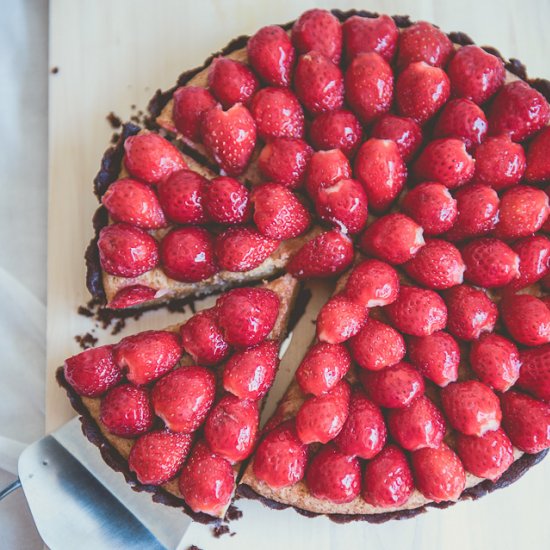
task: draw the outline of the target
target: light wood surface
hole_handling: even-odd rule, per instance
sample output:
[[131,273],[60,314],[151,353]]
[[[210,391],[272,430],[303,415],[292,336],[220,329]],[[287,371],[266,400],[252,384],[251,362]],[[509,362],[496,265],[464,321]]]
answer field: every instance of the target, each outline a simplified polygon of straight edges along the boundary
[[[80,351],[73,337],[92,328],[92,322],[76,314],[77,307],[89,299],[84,282],[83,252],[92,235],[91,218],[97,205],[90,186],[112,132],[104,117],[111,111],[125,119],[134,114],[131,105],[143,110],[156,89],[171,87],[181,71],[196,66],[235,36],[252,33],[264,24],[287,22],[312,6],[358,8],[392,14],[410,14],[413,19],[427,19],[447,31],[460,30],[469,34],[478,44],[492,44],[507,57],[517,57],[527,64],[530,75],[550,78],[550,32],[550,2],[546,0],[397,0],[362,2],[339,1],[187,0],[50,0],[50,66],[60,70],[50,76],[49,110],[50,186],[48,250],[48,341],[46,418],[48,431],[60,425],[73,414],[54,380],[54,370],[68,356]],[[547,520],[550,458],[514,485],[473,503],[461,503],[446,511],[435,510],[419,518],[376,526],[361,524],[336,525],[324,518],[309,520],[291,511],[273,512],[252,501],[237,502],[245,517],[229,526],[238,534],[214,540],[208,527],[193,524],[182,548],[195,544],[203,549],[286,548],[347,549],[351,548],[388,549],[503,550],[525,548],[536,550],[550,549],[550,524]],[[285,359],[266,413],[270,412],[313,331],[307,315]],[[128,324],[122,335],[115,336],[97,330],[101,344],[118,340],[123,334],[179,322],[183,317],[156,311]],[[319,302],[310,304],[309,319],[318,308]]]

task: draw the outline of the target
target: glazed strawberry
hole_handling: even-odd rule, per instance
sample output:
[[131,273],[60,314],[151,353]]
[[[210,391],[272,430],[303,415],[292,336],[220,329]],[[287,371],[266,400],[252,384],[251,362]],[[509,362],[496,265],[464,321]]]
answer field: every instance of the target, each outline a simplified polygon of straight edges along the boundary
[[190,435],[186,434],[175,433],[166,429],[151,432],[140,437],[132,447],[128,459],[129,469],[135,473],[139,482],[146,485],[161,485],[174,477],[182,467],[189,452],[192,440]]
[[361,475],[359,462],[355,457],[346,456],[330,445],[321,449],[313,458],[308,465],[305,478],[310,493],[316,498],[336,503],[343,503],[350,502],[360,495]]
[[318,315],[316,327],[317,331],[317,336],[320,341],[335,344],[341,343],[356,335],[366,322],[368,313],[366,308],[352,301],[344,295],[339,294],[330,299],[321,309]]
[[476,476],[494,481],[500,478],[502,475],[514,461],[513,446],[503,429],[499,429],[494,431],[488,432],[481,437],[458,434],[456,440],[456,451],[462,462],[466,470]]
[[241,399],[257,400],[263,397],[271,386],[279,364],[279,342],[268,340],[254,347],[234,353],[224,366],[223,375],[223,385],[224,389]]
[[208,72],[208,85],[211,92],[220,102],[224,108],[228,108],[237,103],[246,103],[256,91],[259,84],[257,78],[247,65],[238,61],[232,59],[221,57],[217,57],[211,62]]
[[504,239],[513,239],[529,235],[539,230],[548,218],[550,210],[548,196],[544,191],[525,185],[521,185],[508,190],[502,195],[500,203],[499,221],[495,228],[494,232],[495,236]]
[[158,244],[153,237],[141,229],[124,223],[114,223],[101,229],[97,245],[102,269],[111,275],[122,277],[136,277],[156,267],[159,260]]
[[319,277],[329,277],[343,272],[352,264],[354,252],[352,241],[346,236],[336,230],[330,230],[322,233],[305,243],[293,257],[287,265],[287,271],[298,278]]
[[472,369],[480,380],[495,390],[503,392],[507,390],[516,383],[522,366],[522,362],[516,346],[509,340],[495,333],[481,335],[479,339],[473,342],[470,351],[470,364]]
[[345,52],[347,61],[350,62],[359,54],[363,53],[374,52],[381,56],[389,63],[393,58],[397,45],[399,34],[397,27],[392,18],[387,15],[381,15],[375,18],[358,16],[349,17],[342,25]]
[[102,203],[107,209],[111,218],[116,222],[125,222],[143,229],[153,229],[163,227],[166,223],[165,216],[158,199],[151,187],[139,181],[129,178],[123,178],[111,184],[102,198]]
[[368,124],[381,115],[389,111],[393,98],[394,81],[392,69],[382,57],[375,52],[358,54],[351,62],[345,74],[345,87],[346,101],[363,124]]
[[216,106],[216,101],[209,91],[203,87],[191,86],[184,86],[179,88],[174,92],[173,99],[173,119],[178,132],[191,141],[198,142],[201,140],[201,126],[204,113]]
[[346,296],[364,307],[368,308],[386,305],[393,302],[397,297],[400,287],[398,274],[395,269],[388,264],[374,259],[368,259],[355,266],[347,280],[344,292]]
[[180,327],[180,335],[183,348],[192,358],[197,364],[208,366],[217,364],[228,356],[230,349],[228,344],[225,340],[217,320],[217,314],[216,309],[212,308],[197,312]]
[[550,147],[550,128],[545,128],[538,134],[528,146],[527,155],[527,168],[525,174],[526,181],[531,182],[540,182],[550,180],[550,160],[547,153]]
[[312,51],[299,57],[294,74],[294,88],[297,96],[304,108],[313,114],[317,114],[327,111],[336,110],[342,108],[344,97],[344,80],[341,69],[322,53],[316,51]]
[[391,435],[402,448],[409,451],[415,451],[424,448],[437,448],[441,444],[446,432],[446,426],[444,418],[441,412],[427,396],[421,395],[405,408],[393,409],[388,412],[388,428]]
[[235,476],[234,470],[228,461],[212,452],[205,442],[201,441],[194,446],[189,458],[185,464],[178,482],[179,489],[185,501],[194,512],[202,512],[213,515],[219,515],[229,504],[234,490]]
[[242,400],[232,395],[226,395],[211,409],[204,426],[204,435],[206,443],[216,453],[233,463],[243,460],[249,456],[256,442],[259,420],[259,411],[256,401]]
[[377,212],[385,211],[397,197],[402,189],[407,177],[407,168],[401,157],[397,144],[390,140],[380,140],[372,137],[361,146],[357,154],[354,167],[354,172],[357,178],[364,186],[371,209]]
[[546,125],[550,119],[550,106],[542,94],[521,79],[504,85],[495,98],[490,109],[488,118],[489,122],[489,130],[491,135],[508,134],[514,142],[520,142],[531,136]]
[[431,142],[424,148],[414,165],[414,173],[417,179],[421,181],[437,181],[451,189],[457,188],[471,180],[474,174],[475,166],[475,161],[466,150],[465,144],[462,140],[453,138],[442,138]]
[[377,507],[399,507],[406,503],[414,490],[414,479],[405,455],[396,445],[387,445],[379,454],[366,464],[363,477],[362,498],[368,503]]
[[163,238],[160,244],[160,256],[163,269],[168,277],[181,282],[195,282],[207,279],[215,274],[218,270],[215,257],[213,236],[205,228],[190,226],[173,229]]
[[147,133],[128,137],[124,143],[124,164],[130,175],[138,179],[151,184],[156,184],[173,172],[187,167],[180,151],[171,143],[164,138],[154,133]]
[[143,285],[130,285],[119,290],[113,298],[108,302],[107,307],[111,309],[121,309],[130,308],[155,299],[157,293],[156,289]]
[[295,195],[284,185],[277,183],[267,183],[255,187],[251,195],[251,200],[254,207],[253,219],[260,233],[273,239],[283,240],[298,236],[306,230],[310,223],[310,216],[308,212]]
[[241,183],[235,179],[228,177],[221,176],[210,181],[204,192],[203,199],[203,205],[205,213],[210,220],[217,223],[226,224],[234,224],[246,222],[250,217],[250,212],[249,193],[247,188]]
[[460,360],[460,349],[455,339],[449,334],[443,331],[438,331],[428,336],[420,337],[409,337],[407,341],[407,348],[409,359],[414,366],[422,375],[441,387],[443,387],[457,380]]
[[344,377],[351,367],[351,358],[347,350],[343,345],[337,344],[330,344],[321,342],[313,345],[308,351],[297,369],[295,377],[298,384],[305,394],[319,395],[331,390]]
[[298,436],[303,443],[307,444],[315,442],[326,443],[336,437],[341,430],[348,416],[350,397],[350,389],[348,383],[342,380],[329,391],[320,395],[307,398],[301,406],[296,416],[296,428]]
[[452,244],[446,241],[437,239],[427,241],[425,246],[420,249],[416,256],[411,259],[402,266],[408,275],[417,282],[428,288],[435,289],[443,289],[462,284],[464,272],[466,266],[458,249]]
[[417,489],[426,497],[437,502],[458,500],[465,487],[465,474],[463,465],[458,457],[446,444],[442,443],[438,448],[424,448],[411,453],[411,464]]
[[319,188],[314,199],[316,210],[320,218],[332,224],[344,232],[355,234],[361,231],[364,227],[366,223],[368,215],[368,201],[367,196],[363,187],[359,181],[351,179],[342,179],[333,185]]
[[199,174],[190,170],[181,170],[175,172],[158,184],[158,192],[160,203],[168,219],[173,222],[181,224],[187,224],[202,223],[206,221],[206,216],[203,204],[204,195],[208,187],[208,180]]
[[550,311],[544,302],[534,296],[525,294],[524,295],[517,294],[504,297],[500,304],[502,318],[505,325],[513,339],[519,343],[528,346],[537,346],[550,342]]
[[78,394],[89,397],[97,397],[118,383],[122,379],[122,374],[121,370],[114,361],[112,353],[112,346],[101,346],[96,348],[92,348],[84,351],[67,359],[64,364],[64,374],[65,378]]
[[256,123],[257,127],[258,136],[264,140],[277,137],[302,138],[304,134],[304,116],[302,108],[296,96],[289,90],[285,88],[273,88],[267,87],[259,90],[253,97],[250,103],[250,111]]
[[399,152],[403,160],[407,162],[412,158],[422,143],[422,131],[420,126],[416,121],[411,118],[397,116],[389,113],[379,118],[372,128],[371,137],[386,140],[394,141],[398,147]]
[[352,392],[350,400],[349,413],[344,426],[334,441],[335,446],[345,455],[354,456],[365,459],[369,459],[377,455],[383,447],[386,441],[386,427],[381,411],[373,402],[368,399],[362,390],[357,389]]
[[312,9],[303,13],[293,25],[291,38],[294,46],[299,54],[307,53],[313,50],[317,51],[330,58],[333,63],[339,63],[342,50],[342,29],[340,23],[336,17],[326,10],[320,9]]
[[307,463],[308,449],[298,438],[293,420],[289,420],[268,433],[265,436],[258,446],[254,455],[253,470],[256,477],[275,489],[291,486],[301,480],[304,476]]
[[395,96],[399,114],[413,119],[421,125],[432,117],[448,100],[450,93],[450,82],[445,72],[441,69],[429,65],[422,61],[410,64],[398,76],[395,87]]
[[412,63],[422,61],[430,65],[437,67],[444,67],[454,51],[452,43],[445,33],[429,23],[420,21],[404,29],[400,34],[397,61],[398,67],[404,67]]
[[451,90],[454,97],[468,98],[478,104],[482,104],[494,94],[504,84],[505,76],[504,62],[499,58],[474,45],[468,45],[457,49],[447,68],[447,72],[451,81]]
[[360,240],[360,247],[367,254],[375,256],[382,260],[395,265],[406,262],[416,254],[425,244],[422,227],[417,224],[409,217],[399,213],[392,213],[381,217],[371,224],[363,234]]
[[510,287],[514,289],[521,289],[538,281],[548,273],[550,262],[550,240],[546,237],[542,235],[535,235],[521,239],[512,245],[513,250],[519,255],[519,275],[511,282]]
[[414,336],[427,336],[446,327],[447,319],[447,308],[444,301],[438,294],[431,290],[427,290],[412,286],[401,286],[400,292],[396,301],[389,305],[385,306],[385,310],[393,326],[402,332]]
[[239,227],[231,227],[216,237],[215,246],[215,252],[218,265],[221,269],[233,272],[243,272],[251,270],[259,266],[278,248],[280,241],[266,237],[253,228],[245,226]]
[[338,149],[327,151],[319,151],[314,153],[310,160],[306,174],[305,186],[311,198],[315,200],[317,194],[317,190],[321,187],[327,187],[332,185],[343,179],[348,179],[352,177],[352,172],[351,167],[347,158],[342,151]]
[[325,150],[340,149],[349,157],[354,155],[361,141],[363,129],[360,123],[356,116],[350,111],[346,110],[337,110],[319,114],[312,122],[309,131],[309,136],[312,146],[317,150]]
[[215,302],[218,310],[218,323],[228,343],[240,347],[247,347],[259,344],[266,338],[273,328],[277,319],[279,311],[279,299],[273,291],[260,288],[239,288],[228,291]]
[[518,383],[519,387],[531,393],[537,398],[547,402],[550,402],[550,345],[544,345],[536,348],[522,350],[519,355],[518,364],[522,364]]
[[110,389],[101,401],[100,410],[100,418],[101,422],[111,434],[123,437],[133,437],[144,433],[150,430],[153,424],[154,415],[149,398],[149,393],[147,389],[137,387],[132,384],[121,384]]
[[502,425],[514,446],[525,452],[533,454],[550,447],[550,405],[528,396],[514,391],[508,391],[502,395],[501,402],[503,417]]
[[520,182],[526,169],[526,157],[522,145],[513,142],[508,135],[499,135],[501,136],[489,137],[480,145],[476,149],[474,153],[475,163],[475,167],[474,182],[491,186],[498,191],[512,186]]
[[302,183],[308,162],[313,152],[312,148],[304,141],[300,139],[288,138],[275,138],[264,146],[258,158],[258,167],[265,180],[280,183],[292,189],[299,187]]
[[252,67],[264,82],[266,85],[286,87],[290,85],[295,56],[295,52],[288,35],[281,27],[274,25],[270,25],[262,28],[248,40],[247,47],[248,60]]
[[131,382],[138,385],[146,384],[162,376],[174,367],[180,359],[182,353],[182,349],[177,335],[171,332],[150,330],[126,337],[113,347],[113,357],[117,366],[125,371],[127,379]]

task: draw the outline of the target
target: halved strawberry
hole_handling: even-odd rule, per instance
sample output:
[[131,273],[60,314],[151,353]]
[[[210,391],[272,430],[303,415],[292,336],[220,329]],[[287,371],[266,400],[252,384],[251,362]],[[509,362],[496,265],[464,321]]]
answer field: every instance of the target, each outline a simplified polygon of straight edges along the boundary
[[395,23],[391,17],[387,15],[381,15],[375,18],[367,17],[356,15],[346,19],[342,26],[345,52],[348,63],[352,61],[357,55],[363,53],[374,52],[382,56],[388,63],[392,60],[397,47],[397,43],[399,35],[399,31]]
[[399,278],[396,270],[388,264],[375,259],[367,259],[356,265],[347,279],[344,293],[348,297],[360,305],[367,308],[387,305],[396,300],[400,287]]
[[312,145],[316,150],[324,150],[341,149],[349,158],[354,155],[361,141],[363,130],[358,118],[351,111],[345,110],[337,110],[319,114],[312,122],[309,131],[309,138]]
[[352,301],[343,294],[339,294],[331,298],[321,309],[318,315],[316,327],[318,340],[332,344],[341,343],[356,335],[365,323],[367,319],[368,312],[366,308]]
[[109,302],[108,301],[107,307],[111,309],[121,309],[130,308],[146,302],[154,300],[156,298],[157,290],[145,285],[131,285],[121,288]]
[[256,91],[259,85],[257,77],[249,67],[243,63],[229,58],[221,57],[216,57],[210,65],[208,72],[208,85],[211,91],[218,101],[222,104],[224,108],[228,108],[237,103],[246,103]]
[[527,149],[527,168],[525,174],[526,181],[531,182],[541,182],[550,180],[550,160],[548,156],[548,151],[550,148],[550,128],[545,128],[532,140]]
[[544,302],[534,296],[526,294],[512,294],[504,296],[500,304],[502,319],[512,338],[521,344],[528,346],[537,346],[550,342],[550,311]]
[[430,65],[437,67],[444,67],[454,51],[452,43],[445,33],[436,27],[425,21],[420,21],[404,29],[401,33],[399,39],[399,47],[397,61],[398,67],[404,67],[415,62],[423,61]]
[[216,106],[216,101],[209,91],[203,87],[193,86],[184,86],[177,89],[174,93],[173,115],[174,123],[178,131],[186,138],[198,143],[201,139],[201,126],[204,113]]
[[211,221],[223,224],[235,224],[245,222],[249,220],[251,212],[249,198],[249,191],[242,183],[233,178],[221,176],[211,180],[204,192],[203,201],[203,206],[207,216]]
[[410,161],[422,143],[422,130],[419,124],[411,118],[402,117],[388,113],[380,117],[375,123],[371,132],[371,137],[386,140],[394,141],[397,145],[402,159],[406,162]]

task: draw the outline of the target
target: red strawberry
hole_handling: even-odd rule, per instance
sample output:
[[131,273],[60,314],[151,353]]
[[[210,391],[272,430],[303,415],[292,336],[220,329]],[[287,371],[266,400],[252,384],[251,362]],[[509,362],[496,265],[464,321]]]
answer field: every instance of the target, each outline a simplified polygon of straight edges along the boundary
[[351,359],[347,350],[343,345],[337,344],[330,344],[321,342],[313,345],[307,352],[296,372],[296,381],[304,393],[308,394],[319,395],[331,390],[344,377],[351,367]]
[[399,507],[407,502],[414,490],[414,483],[412,473],[404,453],[396,445],[387,445],[379,454],[366,464],[363,477],[362,498],[368,503],[376,507]]
[[368,313],[366,308],[352,301],[345,296],[340,294],[333,297],[321,308],[317,318],[317,336],[320,341],[335,344],[341,343],[356,335],[366,322]]
[[531,136],[546,125],[550,120],[550,106],[542,94],[533,88],[527,83],[521,80],[517,80],[504,85],[494,100],[490,109],[488,118],[490,135],[508,134],[514,142],[520,142]]
[[398,145],[390,140],[381,140],[372,137],[364,143],[359,150],[355,162],[354,171],[356,176],[363,185],[365,189],[371,209],[377,212],[385,211],[397,197],[402,189],[407,177],[407,168],[400,155]]
[[518,386],[523,389],[530,392],[537,398],[547,402],[550,402],[550,345],[546,345],[536,348],[522,350],[519,355],[518,368],[521,363],[521,370],[519,374]]
[[550,405],[528,396],[514,391],[508,391],[502,395],[501,402],[503,417],[502,426],[514,445],[524,452],[532,454],[538,453],[550,446]]
[[480,380],[495,390],[503,392],[508,390],[517,381],[522,363],[517,347],[509,340],[495,333],[481,335],[479,339],[473,342],[470,351],[470,364],[472,369]]
[[346,101],[363,124],[368,124],[382,114],[388,112],[392,104],[394,83],[393,73],[389,64],[376,52],[360,53],[353,59],[345,73],[345,85]]
[[359,496],[361,481],[361,472],[359,462],[356,458],[344,455],[332,446],[325,446],[313,458],[308,465],[305,478],[308,489],[313,497],[336,503],[349,503]]
[[124,164],[130,175],[138,179],[152,184],[156,184],[173,172],[187,167],[180,151],[171,143],[164,138],[154,133],[146,133],[128,137],[124,143]]
[[333,185],[342,179],[348,179],[352,177],[352,171],[348,160],[342,151],[338,149],[327,151],[319,151],[314,153],[310,160],[306,174],[305,186],[311,198],[315,200],[317,194],[317,190],[321,187],[325,187]]
[[187,282],[195,282],[207,279],[214,275],[218,270],[215,258],[213,236],[205,228],[189,226],[173,229],[163,238],[160,244],[160,256],[163,269],[168,277],[178,281]]
[[250,64],[263,81],[268,85],[286,87],[290,85],[295,56],[295,52],[288,35],[281,27],[274,25],[270,25],[262,28],[248,40],[247,47],[248,59]]
[[462,284],[465,267],[465,265],[460,252],[454,245],[446,241],[437,239],[426,241],[426,245],[420,249],[416,256],[411,259],[402,266],[408,275],[417,282],[431,289],[443,289]]
[[531,182],[540,182],[550,180],[550,160],[547,153],[550,148],[550,128],[547,127],[538,134],[528,146],[527,155],[527,168],[525,174],[526,181]]
[[67,359],[64,364],[64,376],[68,383],[76,390],[79,395],[90,397],[97,397],[118,383],[122,377],[122,373],[120,369],[114,361],[112,351],[112,346],[101,346],[96,348],[92,348],[84,351]]
[[445,302],[447,306],[448,314],[448,329],[451,334],[460,339],[469,341],[479,338],[480,334],[484,332],[492,332],[494,328],[498,315],[498,311],[497,307],[488,297],[485,292],[466,285],[461,285],[452,288],[447,291],[445,295]]
[[129,469],[135,473],[139,482],[146,485],[161,485],[173,478],[182,467],[189,452],[191,444],[191,436],[187,434],[174,433],[166,429],[151,432],[140,437],[132,447],[128,459]]
[[407,341],[407,350],[410,361],[421,374],[439,386],[443,387],[457,380],[458,376],[458,369],[460,361],[460,349],[455,339],[450,335],[443,331],[438,331],[428,336],[420,337],[410,337]]
[[240,347],[247,347],[259,344],[267,337],[275,325],[279,312],[279,299],[273,291],[261,288],[239,288],[228,291],[217,300],[216,305],[218,312],[218,323],[228,343]]
[[182,354],[182,349],[177,335],[171,332],[150,330],[126,337],[113,347],[113,354],[114,360],[118,367],[126,371],[126,376],[129,381],[138,385],[146,384],[160,377],[172,369],[178,362]]
[[196,363],[208,366],[217,364],[227,357],[230,351],[228,343],[225,341],[217,320],[217,314],[216,309],[212,308],[198,312],[180,327],[180,335],[185,352],[189,354]]
[[420,126],[416,121],[411,118],[401,117],[391,114],[385,114],[377,120],[372,129],[370,137],[386,140],[394,141],[398,147],[399,152],[403,160],[407,162],[412,158],[422,143],[422,131]]
[[316,51],[312,51],[299,57],[294,74],[294,88],[297,96],[305,108],[313,114],[317,114],[327,111],[340,109],[343,105],[344,95],[344,80],[341,69],[322,53]]
[[395,93],[398,111],[402,115],[413,119],[421,125],[431,118],[447,101],[450,94],[450,82],[445,72],[441,69],[429,65],[422,61],[410,64],[403,70],[397,79],[395,89]]
[[205,441],[214,452],[233,463],[244,460],[250,455],[256,442],[256,438],[259,424],[259,412],[257,402],[239,399],[232,395],[226,395],[211,409],[204,426],[204,433]]
[[233,227],[228,229],[216,237],[215,248],[215,252],[218,264],[221,269],[233,272],[243,272],[251,270],[259,266],[278,248],[280,241],[266,237],[253,228],[244,226],[245,227]]
[[368,308],[386,305],[393,302],[397,297],[400,285],[398,275],[395,269],[388,264],[374,259],[368,259],[355,266],[347,280],[344,292],[347,297],[362,306]]
[[151,187],[141,182],[128,178],[123,178],[111,184],[102,198],[102,203],[107,209],[111,218],[117,222],[125,222],[140,228],[147,229],[154,229],[162,227],[166,225],[166,220],[162,209],[158,199]]
[[523,295],[518,294],[505,296],[501,302],[501,313],[503,321],[513,339],[522,344],[529,346],[537,346],[550,342],[550,311],[546,305],[539,299],[531,295]]
[[487,433],[481,437],[458,434],[456,440],[456,451],[467,471],[478,477],[489,479],[496,482],[512,463],[514,459],[513,446],[503,429],[498,429]]
[[157,292],[154,288],[151,288],[144,285],[130,285],[119,290],[113,298],[108,302],[107,307],[111,309],[121,309],[130,308],[155,299]]
[[342,380],[329,391],[320,395],[307,398],[301,406],[296,416],[296,430],[301,441],[306,444],[315,442],[326,443],[336,437],[342,428],[348,416],[350,396],[350,388],[347,382]]
[[251,200],[254,207],[253,219],[262,234],[273,239],[283,240],[298,236],[304,232],[310,224],[310,215],[303,205],[291,191],[283,185],[278,183],[267,183],[255,187],[251,195]]
[[438,448],[424,448],[411,453],[411,464],[417,489],[427,498],[437,502],[458,500],[465,487],[465,474],[463,466],[459,458],[446,444],[442,443]]
[[246,103],[256,91],[259,84],[257,78],[247,65],[238,61],[229,58],[221,57],[217,57],[212,62],[208,70],[208,85],[212,93],[220,102],[224,108],[228,108],[237,103]]
[[451,81],[451,88],[453,97],[462,97],[470,99],[478,104],[482,104],[488,99],[503,85],[505,78],[505,70],[503,61],[499,58],[474,45],[468,45],[457,49],[447,68],[447,72]]
[[427,396],[421,395],[405,408],[395,409],[388,411],[388,428],[391,435],[398,444],[406,450],[413,451],[428,447],[433,448],[439,447],[446,432],[446,426],[444,418],[441,412]]
[[273,88],[267,87],[259,90],[253,97],[250,103],[250,111],[257,125],[258,136],[264,140],[277,137],[302,138],[304,133],[304,116],[302,108],[296,96],[289,90],[285,88]]
[[149,399],[149,393],[147,389],[142,388],[129,384],[121,384],[110,389],[101,401],[100,410],[100,418],[101,422],[111,434],[123,437],[134,437],[150,430],[153,424],[154,414]]
[[420,21],[404,29],[401,33],[399,39],[399,47],[397,61],[398,67],[404,67],[415,62],[423,61],[430,65],[437,67],[444,67],[454,51],[452,43],[445,33],[429,23]]
[[322,277],[329,277],[343,272],[352,264],[354,252],[352,241],[346,236],[336,230],[330,230],[322,233],[305,243],[291,259],[287,266],[287,271],[297,278]]
[[312,9],[303,13],[293,25],[291,38],[294,46],[299,54],[307,53],[313,50],[317,51],[330,58],[333,63],[339,63],[342,50],[342,29],[340,23],[336,17],[326,10],[318,9]]
[[367,254],[375,256],[391,264],[397,265],[405,262],[414,256],[425,244],[422,227],[418,225],[409,217],[399,213],[391,213],[383,216],[370,225],[363,234],[360,240],[360,247]]
[[347,110],[339,110],[337,111],[330,111],[320,114],[312,121],[309,132],[310,141],[313,147],[317,150],[325,150],[340,149],[349,157],[354,155],[361,141],[363,131],[360,122],[352,112]]
[[274,489],[292,486],[303,478],[307,463],[308,447],[299,440],[293,421],[291,420],[282,424],[267,434],[259,444],[254,455],[253,470],[256,477]]
[[173,115],[174,123],[178,131],[186,138],[197,143],[201,140],[201,124],[204,113],[216,106],[216,101],[209,91],[202,87],[188,86],[179,87],[174,93],[173,98]]
[[209,185],[206,187],[203,198],[203,207],[209,219],[216,223],[229,224],[234,224],[246,222],[250,217],[249,191],[243,184],[232,178],[223,176],[211,180]]
[[234,353],[225,365],[223,372],[223,385],[224,389],[241,399],[257,400],[262,398],[270,388],[275,376],[279,363],[279,342],[270,340],[261,343],[258,346]]
[[522,239],[514,243],[512,247],[519,257],[519,276],[511,282],[510,287],[514,289],[520,289],[530,285],[542,279],[548,273],[550,265],[550,239],[542,235],[533,235]]
[[345,52],[347,61],[350,62],[359,54],[363,53],[374,52],[381,56],[389,63],[392,59],[396,50],[399,32],[395,23],[392,18],[387,15],[381,15],[375,18],[359,16],[348,17],[342,26]]
[[124,223],[115,223],[104,227],[100,232],[97,245],[102,269],[109,274],[120,277],[136,277],[156,267],[159,260],[158,245],[153,237],[141,229]]

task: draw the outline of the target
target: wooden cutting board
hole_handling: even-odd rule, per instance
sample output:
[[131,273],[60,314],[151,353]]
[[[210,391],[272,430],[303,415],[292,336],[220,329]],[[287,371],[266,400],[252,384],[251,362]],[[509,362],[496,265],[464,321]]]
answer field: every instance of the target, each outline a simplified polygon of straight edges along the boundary
[[[506,57],[517,57],[527,64],[531,75],[550,78],[548,59],[550,52],[550,3],[546,0],[460,0],[417,0],[413,5],[405,0],[364,2],[227,0],[50,0],[50,70],[50,83],[48,277],[48,337],[46,419],[48,432],[73,416],[66,399],[55,383],[54,372],[64,359],[80,350],[73,336],[92,330],[93,322],[75,313],[89,298],[85,285],[84,250],[92,235],[91,218],[98,204],[92,193],[92,180],[112,133],[105,116],[112,111],[124,120],[144,109],[156,89],[170,87],[182,71],[200,64],[210,53],[223,47],[232,37],[252,33],[265,24],[286,22],[311,7],[361,8],[393,14],[409,13],[413,19],[429,19],[447,31],[460,30],[470,34],[477,43],[495,45]],[[461,503],[446,512],[434,511],[417,519],[374,526],[362,524],[336,525],[323,518],[308,520],[289,510],[281,512],[269,511],[256,502],[239,501],[244,517],[230,526],[237,536],[214,539],[208,527],[193,525],[182,548],[195,544],[201,548],[290,548],[343,549],[362,547],[374,550],[436,548],[471,550],[530,548],[536,550],[550,547],[550,525],[546,517],[550,499],[546,489],[550,468],[549,459],[512,487],[489,496],[476,503]],[[310,320],[319,304],[312,303],[285,358],[268,413],[291,375],[313,331]],[[126,334],[180,321],[183,317],[156,311],[130,323],[118,336],[96,329],[100,344],[116,341]]]

